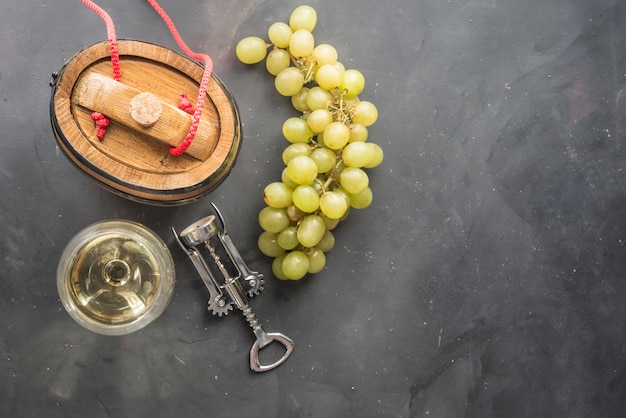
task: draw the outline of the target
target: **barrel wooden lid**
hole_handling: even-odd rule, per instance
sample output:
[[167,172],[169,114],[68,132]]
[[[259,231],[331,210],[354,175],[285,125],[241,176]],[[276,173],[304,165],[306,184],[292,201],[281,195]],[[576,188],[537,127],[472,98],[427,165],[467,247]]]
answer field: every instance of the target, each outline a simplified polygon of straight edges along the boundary
[[[122,77],[120,82],[113,80],[108,42],[97,43],[79,52],[65,64],[52,83],[51,118],[54,134],[61,149],[78,168],[108,190],[132,200],[155,205],[177,205],[197,200],[211,191],[228,175],[234,164],[240,145],[241,127],[236,103],[219,78],[213,74],[207,89],[207,94],[198,130],[192,144],[182,156],[171,156],[167,150],[182,143],[192,123],[192,116],[177,107],[182,93],[193,101],[197,96],[204,69],[200,64],[171,49],[142,41],[118,40],[118,47]],[[102,141],[96,135],[97,129],[90,115],[95,111],[102,113],[111,119]]]

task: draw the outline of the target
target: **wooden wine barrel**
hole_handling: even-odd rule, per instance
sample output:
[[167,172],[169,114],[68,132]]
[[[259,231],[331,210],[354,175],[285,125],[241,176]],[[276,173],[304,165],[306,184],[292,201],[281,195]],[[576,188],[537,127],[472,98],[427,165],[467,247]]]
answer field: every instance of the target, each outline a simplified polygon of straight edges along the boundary
[[[82,50],[67,62],[52,81],[51,114],[52,127],[59,146],[72,163],[106,189],[132,200],[155,205],[177,205],[191,202],[203,197],[223,181],[233,167],[241,143],[241,125],[236,103],[219,78],[213,74],[207,88],[207,95],[197,133],[190,147],[180,156],[171,156],[168,148],[179,146],[185,138],[192,123],[193,116],[177,108],[182,93],[195,102],[204,70],[200,64],[171,49],[142,41],[118,40],[118,47],[122,75],[120,81],[114,81],[108,41],[99,43]],[[91,117],[92,112],[99,112],[111,119],[103,140],[97,137],[97,127]]]

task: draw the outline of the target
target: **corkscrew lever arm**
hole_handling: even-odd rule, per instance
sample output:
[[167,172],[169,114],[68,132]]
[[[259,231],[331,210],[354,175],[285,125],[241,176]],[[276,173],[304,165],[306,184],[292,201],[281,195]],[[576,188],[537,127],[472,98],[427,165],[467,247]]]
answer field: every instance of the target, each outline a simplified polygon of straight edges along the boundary
[[223,300],[223,294],[220,288],[220,286],[203,259],[195,248],[185,245],[181,240],[176,230],[172,227],[171,229],[176,240],[181,249],[185,252],[198,272],[201,279],[204,283],[210,295],[210,300],[214,303],[219,303],[220,300]]

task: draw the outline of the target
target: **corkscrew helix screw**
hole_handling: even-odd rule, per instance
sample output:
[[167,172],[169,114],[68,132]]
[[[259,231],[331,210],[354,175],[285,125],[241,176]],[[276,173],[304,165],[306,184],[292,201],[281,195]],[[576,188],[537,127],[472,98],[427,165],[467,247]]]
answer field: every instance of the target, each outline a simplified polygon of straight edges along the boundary
[[[294,348],[294,342],[288,337],[280,333],[267,333],[260,324],[248,303],[248,298],[257,295],[263,288],[263,275],[249,269],[228,234],[225,221],[217,207],[212,203],[215,214],[201,219],[185,228],[179,235],[172,226],[172,231],[179,245],[188,256],[197,270],[209,293],[208,310],[217,316],[227,315],[234,306],[241,310],[245,318],[255,335],[256,339],[250,351],[250,368],[256,372],[262,372],[274,369],[288,359]],[[273,363],[265,365],[260,364],[259,351],[273,342],[278,342],[284,346],[285,352],[282,357]],[[201,254],[208,254],[207,261]],[[216,241],[220,246],[215,246]]]

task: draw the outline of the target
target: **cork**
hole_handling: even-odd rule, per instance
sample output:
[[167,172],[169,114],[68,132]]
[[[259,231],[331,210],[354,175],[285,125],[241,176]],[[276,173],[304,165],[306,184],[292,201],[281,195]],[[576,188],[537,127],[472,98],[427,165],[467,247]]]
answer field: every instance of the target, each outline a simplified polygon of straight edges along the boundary
[[133,97],[130,102],[129,109],[131,116],[137,123],[146,128],[153,126],[159,119],[163,109],[159,99],[154,94],[147,92],[143,92]]

